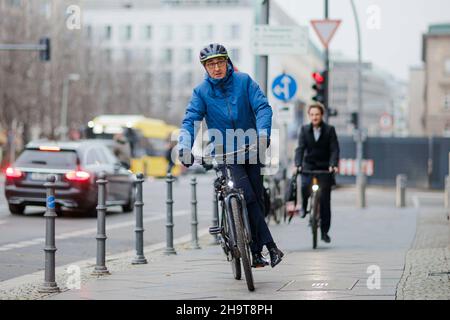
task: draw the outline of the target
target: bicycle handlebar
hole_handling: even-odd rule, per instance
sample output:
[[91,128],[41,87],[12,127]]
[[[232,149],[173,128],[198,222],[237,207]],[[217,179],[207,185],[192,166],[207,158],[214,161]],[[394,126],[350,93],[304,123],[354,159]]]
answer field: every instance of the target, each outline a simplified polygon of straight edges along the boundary
[[331,172],[327,170],[303,170],[298,173],[305,174],[335,174],[335,171]]
[[211,161],[211,162],[217,158],[221,158],[225,159],[225,164],[226,162],[226,158],[232,156],[247,152],[256,150],[257,146],[257,144],[252,144],[254,145],[246,145],[242,148],[238,150],[224,154],[211,156],[211,155],[199,157],[194,158],[197,160],[200,160],[200,162],[205,169],[210,170],[215,167],[215,164],[205,164],[205,160],[207,161]]

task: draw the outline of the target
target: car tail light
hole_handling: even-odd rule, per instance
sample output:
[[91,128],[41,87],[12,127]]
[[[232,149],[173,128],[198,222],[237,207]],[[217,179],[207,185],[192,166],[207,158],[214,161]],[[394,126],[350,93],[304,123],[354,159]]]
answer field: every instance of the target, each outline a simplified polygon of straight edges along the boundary
[[21,171],[18,169],[10,167],[8,167],[5,172],[7,177],[10,178],[21,178],[23,175],[22,171]]
[[78,171],[73,171],[66,173],[65,177],[70,181],[77,181],[82,182],[87,181],[90,179],[90,175],[88,172],[82,171],[76,170]]

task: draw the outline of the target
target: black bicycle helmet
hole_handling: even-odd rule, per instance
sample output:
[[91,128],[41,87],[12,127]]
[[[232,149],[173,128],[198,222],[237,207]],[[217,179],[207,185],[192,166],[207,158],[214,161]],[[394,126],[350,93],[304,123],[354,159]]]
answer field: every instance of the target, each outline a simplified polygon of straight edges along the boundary
[[226,49],[223,45],[216,43],[212,43],[201,50],[199,58],[201,63],[204,64],[207,60],[219,57],[224,57],[228,59],[229,58],[228,53]]

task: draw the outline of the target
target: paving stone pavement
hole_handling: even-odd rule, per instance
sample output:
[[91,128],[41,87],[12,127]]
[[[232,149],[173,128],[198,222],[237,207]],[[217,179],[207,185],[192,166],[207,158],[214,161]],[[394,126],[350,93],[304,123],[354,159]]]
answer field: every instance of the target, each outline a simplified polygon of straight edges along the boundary
[[[200,299],[286,300],[311,299],[354,300],[395,300],[398,283],[403,274],[406,252],[410,249],[416,230],[417,209],[412,207],[404,209],[397,209],[392,206],[394,202],[392,192],[376,190],[379,203],[363,210],[357,210],[345,200],[352,197],[345,190],[335,193],[336,197],[331,235],[333,243],[326,245],[321,242],[318,250],[312,250],[310,232],[306,220],[296,219],[290,224],[271,225],[271,230],[279,246],[286,254],[282,263],[274,269],[268,268],[253,270],[256,289],[252,294],[246,289],[245,280],[237,281],[233,279],[230,266],[226,261],[220,247],[211,245],[209,236],[201,238],[202,250],[190,250],[188,246],[177,250],[178,254],[173,256],[164,256],[161,251],[151,253],[152,262],[142,266],[131,266],[127,269],[83,284],[81,290],[70,290],[48,298],[54,300],[91,299],[95,300],[124,299]],[[380,283],[378,287],[376,280],[379,274]]]
[[415,239],[411,249],[407,253],[405,265],[405,271],[399,284],[399,289],[397,295],[397,299],[412,300],[450,300],[450,228],[445,211],[446,210],[440,209],[423,208],[419,213],[417,231]]
[[[256,291],[249,293],[244,280],[238,281],[233,279],[230,266],[227,262],[220,247],[211,244],[211,237],[207,235],[200,238],[201,250],[190,249],[188,238],[176,243],[177,255],[165,256],[161,247],[144,249],[149,264],[133,266],[129,263],[135,254],[131,252],[109,258],[107,265],[112,274],[104,277],[83,276],[92,271],[92,261],[82,265],[82,280],[81,289],[68,289],[61,278],[60,285],[63,290],[60,294],[48,295],[37,295],[33,284],[25,283],[12,299],[91,300],[131,299],[136,300],[196,299],[289,300],[310,299],[353,300],[436,299],[449,299],[448,284],[448,275],[428,275],[449,270],[448,223],[441,205],[417,207],[412,203],[419,203],[414,192],[408,193],[408,208],[394,208],[395,194],[391,189],[367,189],[368,209],[354,209],[355,190],[343,188],[333,192],[332,244],[320,242],[318,250],[312,250],[310,230],[306,220],[295,218],[292,224],[269,225],[278,245],[286,254],[282,263],[274,269],[268,268],[253,270]],[[35,284],[42,280],[42,275],[34,278]]]

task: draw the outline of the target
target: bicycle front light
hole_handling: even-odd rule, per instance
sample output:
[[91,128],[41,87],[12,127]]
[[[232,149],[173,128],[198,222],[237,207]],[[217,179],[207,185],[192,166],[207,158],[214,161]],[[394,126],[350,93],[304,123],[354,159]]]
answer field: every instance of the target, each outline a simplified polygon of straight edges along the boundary
[[233,180],[232,182],[231,179],[228,183],[228,186],[231,188],[235,187],[234,186]]
[[319,185],[313,185],[312,188],[313,191],[316,192],[319,190]]

